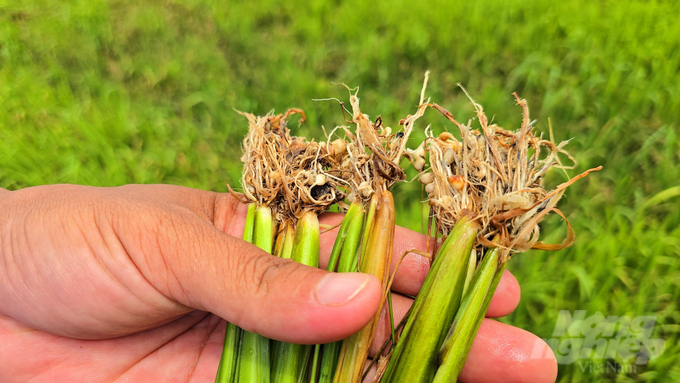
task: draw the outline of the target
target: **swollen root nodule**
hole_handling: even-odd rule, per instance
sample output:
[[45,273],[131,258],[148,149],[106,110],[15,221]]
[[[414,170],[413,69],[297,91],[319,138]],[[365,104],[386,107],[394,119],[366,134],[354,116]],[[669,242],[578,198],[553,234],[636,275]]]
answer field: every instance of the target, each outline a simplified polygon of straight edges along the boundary
[[[573,232],[568,224],[568,234],[562,245],[547,245],[538,242],[540,220],[551,211],[561,214],[555,206],[567,187],[576,180],[597,169],[592,169],[548,191],[543,187],[543,177],[550,168],[573,168],[575,161],[563,148],[566,142],[556,144],[533,134],[526,102],[514,95],[524,114],[520,129],[513,132],[489,123],[480,105],[473,101],[480,129],[473,129],[470,122],[461,125],[444,107],[422,100],[415,115],[408,117],[403,121],[412,123],[430,108],[436,109],[457,127],[459,138],[446,131],[436,136],[426,129],[426,140],[414,150],[407,150],[405,154],[419,172],[419,181],[423,183],[430,209],[430,222],[435,224],[435,235],[446,237],[435,253],[430,269],[409,313],[396,344],[388,353],[384,371],[378,370],[373,382],[390,383],[440,383],[457,381],[482,320],[490,303],[511,253],[535,248],[555,250],[568,246],[573,242]],[[568,167],[560,162],[560,153],[573,163]]]
[[[425,166],[425,155],[429,154],[429,167],[418,178],[424,184],[433,217],[439,234],[446,235],[464,215],[479,222],[478,246],[504,247],[503,257],[507,257],[511,251],[525,251],[531,248],[549,249],[556,250],[570,245],[573,240],[573,233],[570,227],[566,240],[560,245],[546,245],[538,242],[539,234],[539,223],[545,215],[553,211],[561,214],[555,207],[567,187],[576,180],[586,175],[590,170],[550,190],[543,189],[543,177],[551,168],[572,169],[576,162],[564,149],[567,141],[556,144],[533,133],[527,102],[514,95],[522,110],[523,118],[519,131],[509,131],[489,122],[480,105],[472,101],[477,113],[480,129],[458,122],[449,111],[434,103],[423,104],[419,109],[432,108],[437,110],[457,127],[461,139],[456,139],[450,132],[444,132],[436,136],[427,131],[428,137],[417,149],[406,152],[416,169],[422,171]],[[569,166],[562,164],[559,158],[560,153],[571,162]]]

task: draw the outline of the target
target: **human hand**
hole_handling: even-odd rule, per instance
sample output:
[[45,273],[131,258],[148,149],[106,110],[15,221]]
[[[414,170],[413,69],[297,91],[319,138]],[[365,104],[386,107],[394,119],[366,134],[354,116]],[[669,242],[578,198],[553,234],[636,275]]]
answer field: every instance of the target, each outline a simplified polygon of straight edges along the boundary
[[[305,343],[322,343],[337,340],[359,330],[372,316],[380,303],[380,285],[375,278],[361,274],[336,275],[273,257],[241,240],[246,208],[228,195],[164,185],[134,185],[112,188],[54,185],[9,192],[0,189],[0,373],[0,381],[96,382],[101,381],[213,381],[221,353],[225,323],[222,317],[244,328],[278,340]],[[461,379],[467,382],[515,381],[550,382],[555,380],[556,364],[551,352],[541,358],[530,358],[536,346],[548,347],[532,334],[486,319],[479,332]],[[417,255],[409,255],[397,274],[392,290],[409,295],[416,294],[427,270],[428,261]],[[517,281],[508,273],[503,277],[487,315],[503,316],[513,310],[520,298]],[[423,248],[425,241],[422,235],[398,227],[395,242],[395,255],[410,247]],[[327,260],[337,229],[322,235],[322,258]],[[405,313],[411,300],[396,294],[394,301],[397,320]],[[375,344],[382,344],[390,327],[382,322]],[[338,215],[327,215],[322,221],[338,222]]]

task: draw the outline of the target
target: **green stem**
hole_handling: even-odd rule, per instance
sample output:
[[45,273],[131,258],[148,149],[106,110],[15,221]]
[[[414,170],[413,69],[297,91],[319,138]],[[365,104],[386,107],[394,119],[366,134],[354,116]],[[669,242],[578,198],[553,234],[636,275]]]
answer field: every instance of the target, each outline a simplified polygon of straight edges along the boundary
[[292,257],[293,261],[309,266],[317,268],[319,264],[319,249],[320,235],[318,218],[314,212],[306,212],[298,221],[295,230],[292,252]]
[[[343,219],[330,256],[327,268],[328,271],[336,271],[339,262],[345,264],[348,262],[341,262],[344,259],[345,249],[352,248],[356,249],[356,245],[352,245],[351,241],[360,239],[361,229],[363,225],[364,212],[362,206],[357,203],[352,203]],[[345,241],[349,241],[348,246],[345,246]],[[353,254],[357,254],[355,250]]]
[[[242,330],[234,324],[227,323],[226,328],[224,345],[215,381],[217,383],[235,383],[239,352],[242,335]],[[247,214],[242,239],[252,244],[254,227],[256,205],[252,203],[248,205]]]
[[462,302],[440,351],[440,364],[433,383],[447,383],[456,381],[465,363],[469,350],[490,302],[503,271],[505,263],[499,266],[499,252],[498,247],[488,251],[473,278],[468,292]]
[[333,381],[337,367],[338,358],[340,354],[342,343],[341,341],[331,343],[322,345],[323,351],[321,360],[320,373],[318,383],[329,383],[333,382]]
[[466,293],[470,284],[475,273],[474,274],[477,264],[477,262],[476,251],[473,249],[470,254],[465,282],[464,284],[463,295],[464,297]]
[[412,307],[412,311],[393,352],[381,382],[397,382],[412,383],[431,382],[435,375],[439,350],[461,301],[470,256],[477,234],[477,225],[464,217],[457,224],[439,249],[424,283]]
[[253,239],[253,243],[258,247],[271,254],[273,241],[274,229],[274,224],[270,207],[258,206],[255,211],[255,215]]
[[362,239],[362,234],[364,230],[364,219],[366,215],[363,207],[358,204],[352,204],[348,212],[354,213],[349,216],[347,232],[338,263],[338,272],[354,272],[358,271],[358,263],[359,245]]
[[252,333],[247,331],[243,331],[242,345],[240,353],[239,379],[238,383],[270,383],[270,340],[258,334]]
[[382,307],[386,299],[388,278],[393,246],[394,234],[394,222],[395,218],[393,197],[390,191],[383,191],[373,196],[366,221],[359,262],[359,271],[374,275],[381,281],[383,288],[383,300],[379,309],[372,320],[357,333],[344,340],[338,362],[338,367],[333,382],[340,383],[360,383],[371,342],[373,339]]
[[[277,343],[277,350],[273,365],[272,376],[273,383],[301,383],[306,375],[312,346],[288,343]],[[303,215],[299,220],[295,229],[295,234],[293,244],[292,259],[295,261],[311,267],[318,267],[319,261],[319,224],[316,214],[309,212]]]
[[284,222],[282,231],[278,237],[275,249],[275,255],[281,258],[288,259],[292,258],[292,254],[294,239],[295,228],[292,222]]
[[[358,252],[364,226],[364,219],[366,214],[362,206],[357,203],[352,203],[349,208],[344,218],[333,248],[333,252],[329,261],[328,270],[333,271],[337,268],[337,272],[356,272],[358,268],[357,264]],[[319,379],[318,383],[331,383],[334,378],[342,345],[341,341],[331,343],[322,345]],[[314,364],[319,356],[315,355]]]
[[395,332],[394,318],[393,313],[392,295],[390,292],[388,295],[387,293],[388,307],[389,316],[390,324],[390,338],[394,345],[396,339]]
[[319,364],[321,349],[322,345],[318,344],[317,344],[315,345],[314,346],[314,351],[313,355],[312,364],[309,381],[312,383],[316,382],[316,381],[318,374],[319,368]]
[[249,243],[253,243],[254,234],[255,218],[255,213],[258,206],[254,203],[250,203],[248,206],[246,219],[243,236],[242,235],[243,240]]
[[[243,331],[242,344],[240,354],[240,363],[238,377],[238,383],[269,383],[270,379],[270,341],[266,338],[254,333]],[[258,206],[255,212],[254,236],[253,240],[255,245],[271,254],[272,248],[274,226],[270,208],[263,206]]]

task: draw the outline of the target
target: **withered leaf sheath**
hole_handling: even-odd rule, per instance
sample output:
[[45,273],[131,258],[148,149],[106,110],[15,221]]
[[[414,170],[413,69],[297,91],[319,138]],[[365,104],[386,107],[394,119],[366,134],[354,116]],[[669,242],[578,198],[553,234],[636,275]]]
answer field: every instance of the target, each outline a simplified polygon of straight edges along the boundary
[[[382,283],[385,288],[383,297],[390,292],[386,290],[392,253],[395,222],[394,204],[392,193],[388,191],[374,194],[371,200],[365,228],[359,262],[359,270],[377,277]],[[343,383],[348,382],[359,383],[362,377],[365,362],[368,356],[369,349],[374,336],[381,309],[379,309],[374,318],[361,330],[344,341],[334,381],[336,383]]]
[[[352,203],[349,208],[343,220],[334,244],[327,268],[329,271],[346,272],[354,272],[358,271],[358,253],[362,236],[365,213],[363,206],[358,203]],[[318,379],[318,383],[331,383],[334,378],[338,363],[338,359],[342,348],[342,341],[316,346],[315,351],[314,366],[319,368]],[[312,368],[313,373],[312,378],[316,377],[316,369]]]

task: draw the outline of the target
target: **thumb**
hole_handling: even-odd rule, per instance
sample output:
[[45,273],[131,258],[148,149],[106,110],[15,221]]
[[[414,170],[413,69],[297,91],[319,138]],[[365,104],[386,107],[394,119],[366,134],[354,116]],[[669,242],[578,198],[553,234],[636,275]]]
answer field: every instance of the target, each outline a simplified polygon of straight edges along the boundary
[[[374,276],[358,273],[332,273],[272,256],[253,245],[220,230],[206,220],[179,212],[154,221],[158,224],[156,251],[144,255],[140,269],[154,286],[173,300],[190,307],[211,312],[244,329],[270,338],[288,342],[309,344],[326,343],[345,338],[361,329],[377,312],[382,292],[380,283]],[[144,272],[157,263],[153,271]]]

